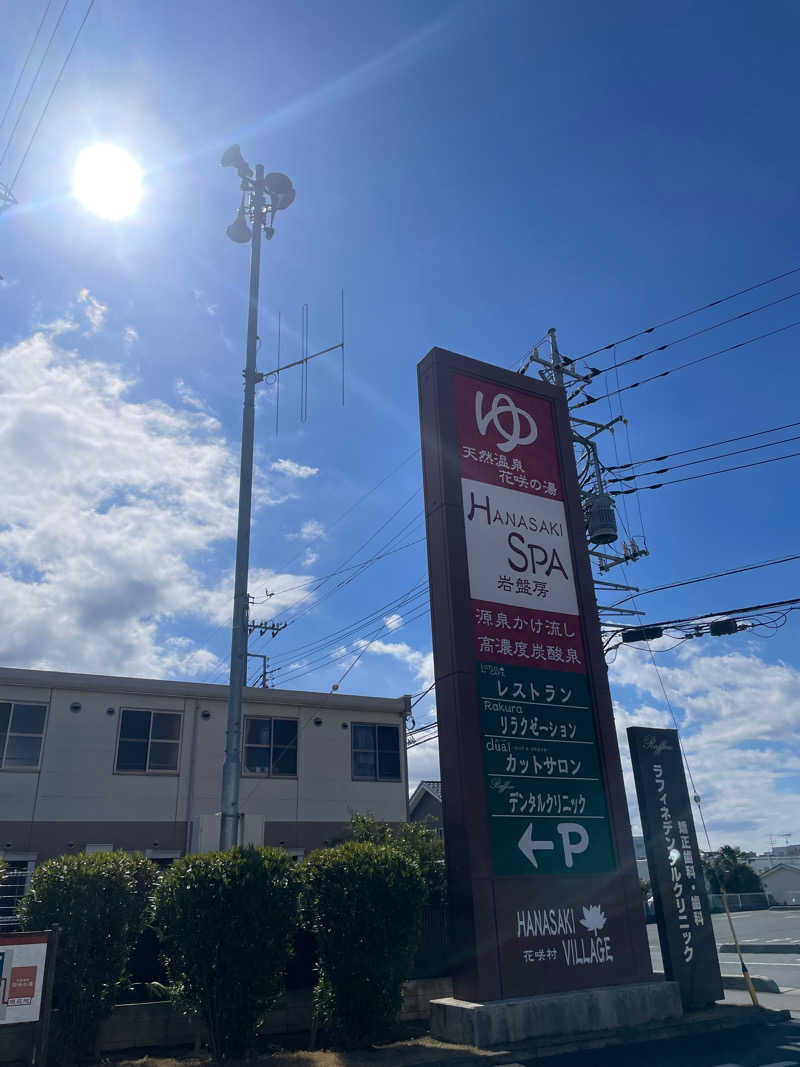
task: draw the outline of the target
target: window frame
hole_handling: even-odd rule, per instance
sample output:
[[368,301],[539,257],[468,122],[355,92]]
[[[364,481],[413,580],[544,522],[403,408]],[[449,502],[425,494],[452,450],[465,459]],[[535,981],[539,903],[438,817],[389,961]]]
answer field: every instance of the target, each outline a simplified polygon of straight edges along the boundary
[[[43,750],[49,718],[49,701],[29,699],[24,700],[2,699],[0,703],[10,705],[9,719],[8,726],[0,746],[0,773],[36,773],[41,770]],[[40,740],[38,759],[36,765],[20,766],[5,766],[9,740],[13,735],[15,737],[36,737]],[[44,708],[44,718],[41,734],[29,734],[13,732],[11,727],[14,711],[17,706]]]
[[[298,718],[270,715],[244,714],[242,721],[241,756],[241,777],[260,779],[293,780],[298,780],[300,768],[299,753],[300,723]],[[296,737],[294,746],[296,755],[296,767],[295,774],[275,773],[273,766],[275,748],[274,739],[274,725],[276,721],[292,723],[295,727]],[[247,723],[251,720],[270,723],[269,768],[267,772],[247,770],[246,751],[247,747],[264,748],[268,746],[248,745],[247,740]],[[278,748],[285,749],[292,746],[282,745]]]
[[[113,773],[126,776],[156,776],[179,777],[180,773],[183,739],[184,712],[180,710],[131,706],[120,706],[119,710],[114,757]],[[122,738],[121,733],[125,711],[144,712],[150,714],[150,722],[146,742],[147,746],[145,766],[144,770],[136,769],[120,769],[118,766],[120,741],[125,740],[144,740],[142,739]],[[152,744],[153,717],[156,713],[177,716],[179,720],[178,742],[156,738],[156,742],[171,744],[177,744],[177,757],[175,770],[149,769],[151,744]]]
[[[0,856],[7,865],[6,876],[16,874],[23,875],[22,871],[11,867],[12,864],[27,864],[24,873],[24,883],[21,894],[16,898],[17,903],[21,900],[31,883],[37,860],[37,855],[30,853],[17,853],[9,851],[4,854],[0,851]],[[8,933],[18,926],[18,916],[16,912],[11,916],[7,918],[0,915],[0,933]],[[0,897],[10,898],[10,894],[6,895],[2,893],[3,882],[0,882]]]
[[[351,780],[355,782],[381,782],[402,783],[404,779],[400,727],[392,723],[352,721],[350,727]],[[375,757],[375,775],[368,776],[356,774],[354,756],[356,751],[361,752],[369,751],[363,748],[355,749],[355,727],[368,727],[374,731],[375,744],[373,749]],[[395,730],[397,734],[398,773],[398,777],[391,777],[380,774],[380,758],[379,731],[381,727]]]

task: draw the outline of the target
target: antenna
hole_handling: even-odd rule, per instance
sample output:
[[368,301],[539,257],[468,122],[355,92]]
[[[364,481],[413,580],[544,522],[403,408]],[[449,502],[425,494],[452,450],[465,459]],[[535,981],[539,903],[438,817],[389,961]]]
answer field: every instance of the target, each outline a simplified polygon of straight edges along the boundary
[[299,417],[301,424],[308,421],[308,364],[315,358],[341,349],[342,401],[343,406],[345,401],[344,368],[344,293],[343,288],[340,292],[340,341],[314,352],[310,352],[310,334],[309,305],[304,303],[301,307],[300,340],[300,358],[285,364],[281,364],[281,314],[278,312],[277,337],[277,359],[275,368],[264,373],[259,380],[266,380],[269,384],[276,383],[276,411],[275,432],[277,437],[279,428],[279,408],[280,374],[296,367],[300,367],[300,378]]

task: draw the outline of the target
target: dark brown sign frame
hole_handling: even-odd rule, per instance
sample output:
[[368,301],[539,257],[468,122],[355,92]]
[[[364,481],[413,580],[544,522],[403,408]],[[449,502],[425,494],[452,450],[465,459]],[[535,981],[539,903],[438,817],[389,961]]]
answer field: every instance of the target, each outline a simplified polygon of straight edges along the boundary
[[[564,390],[434,347],[418,366],[423,465],[444,826],[447,857],[455,997],[474,1002],[652,980],[651,964],[584,528]],[[593,873],[497,875],[491,845],[478,692],[454,377],[458,375],[546,402],[551,412],[585,659],[614,857],[614,869]],[[614,946],[598,966],[592,937],[591,914],[601,914],[606,946]]]
[[654,900],[665,978],[678,983],[684,1011],[697,1010],[723,998],[724,994],[714,932],[677,730],[636,727],[629,727],[627,732]]

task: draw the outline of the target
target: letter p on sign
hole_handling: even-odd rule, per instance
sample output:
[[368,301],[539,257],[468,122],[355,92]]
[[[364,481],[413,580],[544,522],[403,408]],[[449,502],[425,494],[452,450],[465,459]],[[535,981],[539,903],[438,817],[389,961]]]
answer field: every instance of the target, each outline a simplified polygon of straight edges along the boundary
[[556,828],[561,836],[565,862],[567,868],[573,868],[573,856],[585,852],[589,844],[589,836],[587,831],[581,824],[566,822],[558,823]]

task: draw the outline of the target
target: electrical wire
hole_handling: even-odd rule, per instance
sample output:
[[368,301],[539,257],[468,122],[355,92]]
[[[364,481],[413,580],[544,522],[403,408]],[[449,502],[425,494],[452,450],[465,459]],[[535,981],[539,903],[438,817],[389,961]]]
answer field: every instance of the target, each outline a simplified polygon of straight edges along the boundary
[[9,100],[0,122],[0,130],[3,127],[12,107],[14,99],[23,79],[29,63],[31,59],[48,14],[52,5],[53,0],[47,0],[46,6],[33,39],[29,48],[24,62],[19,75],[10,95]]
[[71,44],[46,101],[15,174],[9,186],[9,191],[13,188],[19,176],[47,112],[50,104],[77,43],[84,26],[94,5],[95,0],[89,0],[88,6]]
[[794,428],[800,426],[800,421],[798,421],[763,430],[719,440],[702,445],[675,451],[637,461],[632,460],[627,464],[604,465],[605,471],[614,471],[628,469],[634,466],[641,466],[710,448],[730,443],[734,443],[755,437]]
[[[15,122],[11,130],[0,158],[0,167],[4,162],[26,109],[63,17],[70,0],[64,0],[64,2],[43,53]],[[9,192],[13,188],[14,180],[8,186]]]
[[718,578],[735,575],[786,563],[800,559],[800,553],[775,559],[752,564],[665,584],[631,594],[615,602],[611,607],[616,607],[629,601],[645,595],[700,583]]
[[614,477],[607,479],[607,484],[612,484],[629,481],[638,478],[645,478],[692,466],[713,462],[722,459],[800,440],[800,434],[774,441],[722,453],[714,456],[710,456],[699,459],[676,464],[648,471]]
[[571,363],[588,358],[602,351],[607,351],[620,344],[626,343],[646,334],[650,334],[659,329],[719,305],[800,272],[800,266],[794,268],[718,299],[658,323],[645,329],[638,331],[619,340],[597,347],[581,356],[572,358]]
[[[796,321],[754,337],[725,347],[710,353],[685,362],[653,375],[611,391],[608,395],[617,395],[631,390],[653,381],[666,377],[683,369],[698,365],[712,359],[781,333],[793,328],[800,326],[800,319]],[[590,395],[572,407],[578,409],[599,402],[603,397],[594,397]]]
[[[587,376],[591,379],[611,371],[616,371],[620,368],[638,361],[652,354],[664,351],[674,346],[730,324],[800,296],[800,289],[789,294],[716,323],[691,332],[681,337],[677,338],[616,363],[603,368],[587,368]],[[569,362],[568,357],[563,357],[565,362]]]
[[686,476],[657,483],[621,490],[611,490],[610,495],[616,496],[633,494],[645,490],[657,490],[667,486],[701,479],[717,475],[765,465],[793,458],[800,456],[800,451],[793,453],[725,468],[700,474]]

